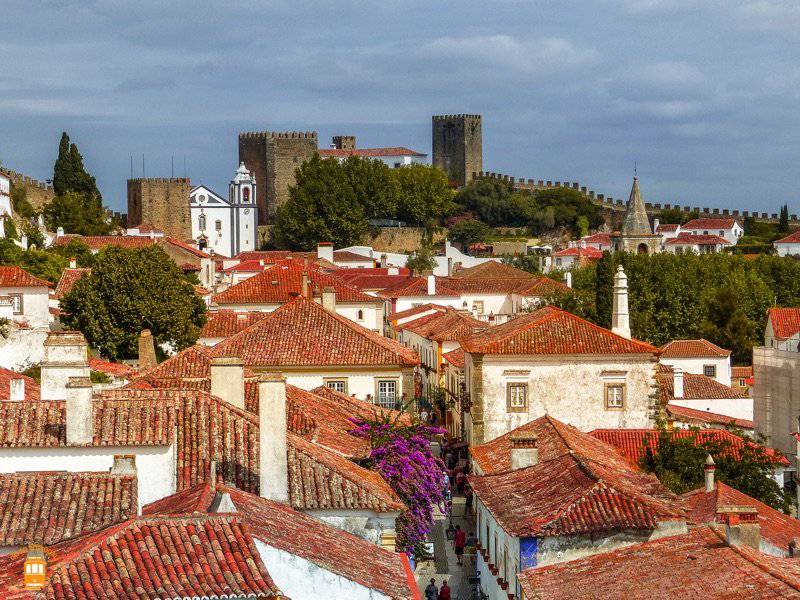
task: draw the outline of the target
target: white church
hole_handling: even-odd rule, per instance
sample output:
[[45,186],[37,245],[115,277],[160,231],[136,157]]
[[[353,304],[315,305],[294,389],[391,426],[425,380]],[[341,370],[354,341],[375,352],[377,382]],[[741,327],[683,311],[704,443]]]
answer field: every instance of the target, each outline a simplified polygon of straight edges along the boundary
[[225,199],[204,185],[199,185],[190,190],[190,209],[192,229],[192,238],[197,241],[200,250],[231,257],[243,251],[255,250],[257,242],[257,223],[256,184],[254,175],[241,163],[229,185],[229,198]]

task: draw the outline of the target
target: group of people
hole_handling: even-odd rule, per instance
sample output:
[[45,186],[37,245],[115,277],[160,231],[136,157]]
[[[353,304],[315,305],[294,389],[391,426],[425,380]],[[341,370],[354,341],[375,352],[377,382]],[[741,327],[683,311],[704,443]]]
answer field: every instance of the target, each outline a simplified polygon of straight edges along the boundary
[[436,583],[434,578],[431,578],[429,584],[425,589],[425,600],[451,600],[451,591],[446,580],[442,580],[441,588],[437,588]]

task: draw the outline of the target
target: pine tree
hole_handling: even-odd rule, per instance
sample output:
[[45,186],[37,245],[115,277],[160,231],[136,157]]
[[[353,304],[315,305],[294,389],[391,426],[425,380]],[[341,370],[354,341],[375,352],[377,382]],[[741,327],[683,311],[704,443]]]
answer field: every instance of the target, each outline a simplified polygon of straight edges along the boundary
[[782,205],[780,212],[780,218],[778,228],[778,232],[785,233],[789,231],[789,216],[788,205]]
[[82,157],[76,145],[71,142],[67,133],[63,131],[59,146],[59,152],[54,166],[53,187],[56,195],[63,195],[70,191],[85,195],[90,198],[102,199],[94,178],[85,170]]

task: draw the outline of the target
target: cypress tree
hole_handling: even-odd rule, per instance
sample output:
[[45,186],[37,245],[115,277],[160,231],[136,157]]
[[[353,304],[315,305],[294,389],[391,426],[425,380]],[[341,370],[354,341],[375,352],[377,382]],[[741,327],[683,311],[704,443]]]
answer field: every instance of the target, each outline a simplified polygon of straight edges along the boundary
[[84,195],[88,198],[95,198],[101,201],[101,197],[94,178],[85,170],[82,157],[76,145],[71,142],[67,133],[63,131],[59,146],[59,152],[54,166],[53,185],[55,193],[60,196],[70,192],[75,192]]
[[788,205],[782,205],[780,212],[780,217],[778,231],[784,233],[789,231],[789,216]]

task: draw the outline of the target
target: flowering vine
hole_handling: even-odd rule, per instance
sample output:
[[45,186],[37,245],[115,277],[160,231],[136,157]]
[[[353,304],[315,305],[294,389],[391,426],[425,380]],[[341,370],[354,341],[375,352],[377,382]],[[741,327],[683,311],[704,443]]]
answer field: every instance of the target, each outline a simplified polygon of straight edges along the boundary
[[355,427],[350,433],[355,436],[369,440],[371,447],[368,466],[380,473],[402,500],[407,508],[397,519],[397,546],[409,555],[416,550],[433,527],[433,510],[437,506],[443,511],[447,510],[444,478],[445,466],[442,460],[432,455],[429,442],[433,436],[443,434],[444,430],[422,424],[403,425],[390,418],[376,415],[375,420],[352,419]]

